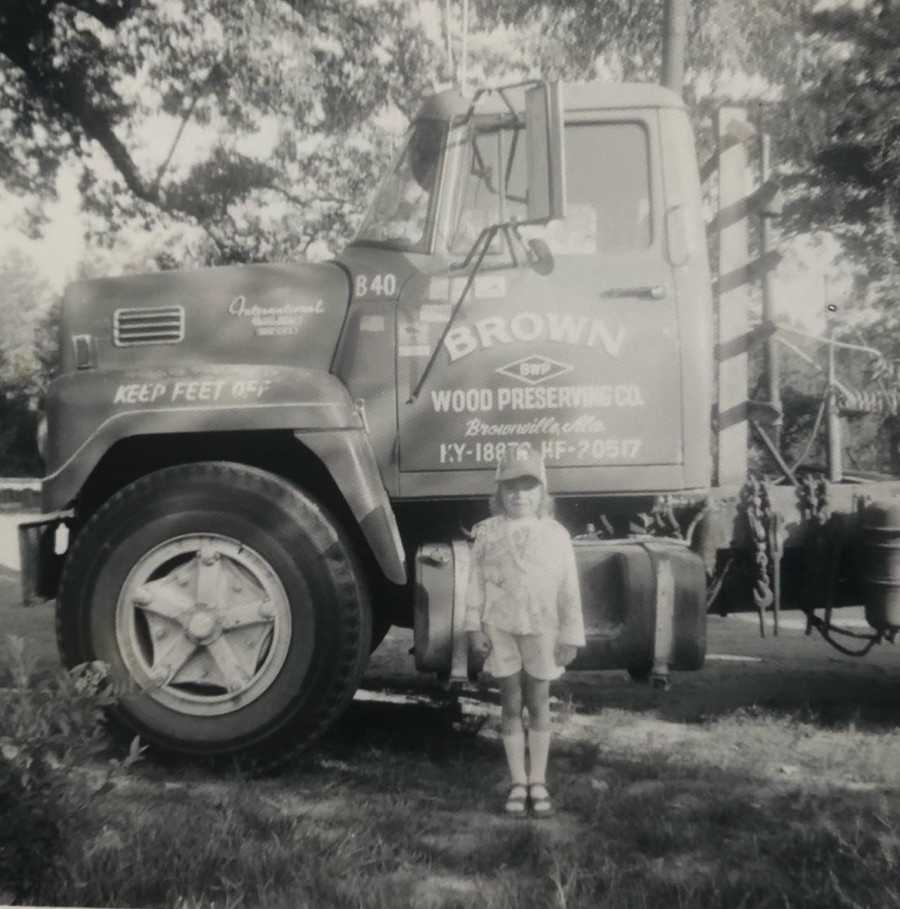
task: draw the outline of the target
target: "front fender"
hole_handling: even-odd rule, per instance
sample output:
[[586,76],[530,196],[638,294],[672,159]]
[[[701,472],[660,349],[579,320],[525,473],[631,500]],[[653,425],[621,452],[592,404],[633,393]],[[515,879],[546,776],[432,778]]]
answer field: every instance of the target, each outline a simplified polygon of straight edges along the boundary
[[47,401],[48,432],[46,458],[48,472],[42,482],[41,500],[43,512],[60,511],[71,503],[104,454],[117,442],[128,437],[181,433],[299,429],[318,431],[363,429],[362,422],[344,385],[334,376],[323,371],[298,368],[249,365],[230,365],[160,370],[123,370],[67,374],[52,382]]
[[367,541],[384,575],[395,584],[403,586],[407,581],[404,550],[395,516],[382,479],[368,436],[364,430],[313,431],[304,429],[295,431],[294,436],[315,454],[326,468],[349,506]]

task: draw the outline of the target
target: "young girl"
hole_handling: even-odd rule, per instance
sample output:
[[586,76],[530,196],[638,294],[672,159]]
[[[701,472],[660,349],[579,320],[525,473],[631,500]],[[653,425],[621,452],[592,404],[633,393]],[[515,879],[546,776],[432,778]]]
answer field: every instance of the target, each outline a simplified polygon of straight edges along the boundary
[[[550,739],[549,684],[560,675],[585,643],[579,586],[573,547],[567,531],[550,516],[551,505],[543,462],[537,452],[516,450],[517,455],[500,462],[497,469],[497,491],[491,502],[493,517],[476,524],[465,623],[472,649],[488,656],[484,667],[499,681],[502,707],[502,738],[512,780],[504,808],[510,815],[524,815],[529,805],[534,816],[546,816],[552,812],[552,803],[545,782]],[[523,722],[523,702],[529,717],[527,743]],[[526,744],[530,764],[526,774]]]

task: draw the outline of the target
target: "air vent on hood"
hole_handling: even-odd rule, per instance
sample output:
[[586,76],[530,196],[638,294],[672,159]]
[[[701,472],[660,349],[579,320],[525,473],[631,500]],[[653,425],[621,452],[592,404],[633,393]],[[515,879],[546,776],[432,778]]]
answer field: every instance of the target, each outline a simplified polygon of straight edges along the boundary
[[119,347],[154,344],[168,344],[181,342],[184,338],[184,309],[180,306],[164,306],[143,308],[121,308],[114,311],[113,326],[113,334],[114,344]]

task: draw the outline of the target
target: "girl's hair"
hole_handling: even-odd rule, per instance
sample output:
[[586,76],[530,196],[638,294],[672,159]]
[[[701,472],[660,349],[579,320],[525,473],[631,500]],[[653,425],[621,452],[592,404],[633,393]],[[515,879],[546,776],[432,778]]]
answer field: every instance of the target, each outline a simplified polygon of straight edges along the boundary
[[[545,485],[541,484],[541,498],[537,512],[537,516],[542,518],[547,517],[552,517],[554,513],[554,500],[549,494]],[[496,516],[505,514],[502,504],[502,500],[500,494],[500,490],[502,483],[498,483],[497,487],[489,502],[490,512],[492,516]]]

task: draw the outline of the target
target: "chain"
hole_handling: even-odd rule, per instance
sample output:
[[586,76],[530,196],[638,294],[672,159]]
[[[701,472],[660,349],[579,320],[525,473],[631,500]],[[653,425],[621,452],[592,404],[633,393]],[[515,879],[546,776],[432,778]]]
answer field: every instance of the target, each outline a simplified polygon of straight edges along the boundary
[[662,495],[656,497],[651,513],[653,521],[653,534],[661,536],[672,536],[681,539],[682,535],[681,529],[674,512],[675,499],[670,495]]
[[647,535],[679,539],[683,540],[684,536],[674,510],[677,503],[673,495],[660,495],[655,497],[653,504],[649,512],[642,512],[635,515],[631,522],[630,531],[631,535]]
[[[808,617],[809,628],[817,630],[822,636],[824,640],[841,653],[850,656],[864,656],[877,644],[886,639],[893,644],[897,631],[877,631],[873,634],[860,633],[832,625],[811,613]],[[841,644],[831,636],[836,633],[844,635],[853,639],[867,641],[861,648],[854,650]]]
[[828,484],[824,477],[807,474],[803,476],[797,486],[798,507],[802,520],[818,527],[824,526],[829,517],[828,498]]
[[774,602],[774,595],[772,589],[769,550],[770,501],[765,485],[755,477],[751,476],[745,485],[743,492],[743,504],[754,548],[755,575],[753,595],[754,603],[760,614]]

